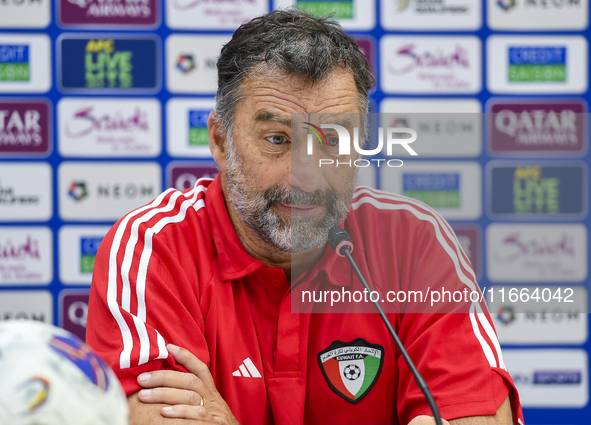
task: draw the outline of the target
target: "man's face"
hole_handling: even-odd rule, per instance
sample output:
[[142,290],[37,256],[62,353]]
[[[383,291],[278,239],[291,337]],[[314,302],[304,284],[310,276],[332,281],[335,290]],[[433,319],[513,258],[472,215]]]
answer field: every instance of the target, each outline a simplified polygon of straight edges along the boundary
[[[296,253],[310,250],[324,244],[329,229],[343,221],[350,207],[356,173],[356,167],[319,167],[318,155],[335,155],[339,146],[328,148],[328,152],[317,149],[318,154],[310,156],[306,154],[306,132],[303,128],[303,121],[315,121],[318,126],[323,122],[338,122],[339,118],[349,114],[358,117],[359,109],[357,91],[352,74],[343,70],[336,70],[322,82],[313,86],[303,84],[297,77],[247,79],[243,87],[244,98],[235,112],[233,133],[229,142],[226,164],[227,188],[229,201],[246,227],[267,243],[280,251]],[[340,160],[357,159],[351,156]]]

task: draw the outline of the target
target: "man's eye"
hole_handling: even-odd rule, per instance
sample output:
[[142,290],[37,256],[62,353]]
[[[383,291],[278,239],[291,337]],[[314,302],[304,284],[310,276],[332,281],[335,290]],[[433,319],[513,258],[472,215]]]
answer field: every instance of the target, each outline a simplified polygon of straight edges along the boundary
[[333,147],[338,145],[339,143],[339,138],[337,137],[328,137],[327,140],[329,146]]
[[274,135],[266,138],[268,141],[276,145],[279,145],[284,143],[288,141],[287,137],[279,135]]

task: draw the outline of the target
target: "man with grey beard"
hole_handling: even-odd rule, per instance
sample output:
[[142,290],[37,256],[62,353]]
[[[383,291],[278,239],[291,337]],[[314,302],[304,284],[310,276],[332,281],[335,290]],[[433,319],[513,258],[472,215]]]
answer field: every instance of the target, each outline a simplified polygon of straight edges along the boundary
[[[208,121],[210,149],[221,171],[215,180],[203,179],[184,192],[169,189],[152,202],[121,219],[103,240],[96,258],[89,308],[87,340],[111,365],[128,393],[132,424],[395,424],[434,424],[427,403],[377,314],[367,314],[367,302],[340,302],[334,309],[315,297],[313,302],[298,297],[304,290],[347,295],[362,290],[348,263],[327,246],[327,231],[336,224],[348,230],[355,244],[353,255],[377,292],[415,288],[427,282],[434,288],[477,288],[473,273],[447,223],[429,207],[413,200],[365,188],[354,190],[356,167],[318,167],[318,158],[359,159],[358,154],[340,155],[337,137],[327,131],[309,153],[306,137],[311,128],[328,123],[360,128],[363,138],[369,91],[375,82],[366,60],[355,43],[334,20],[313,17],[296,10],[278,10],[240,26],[218,59],[218,87],[215,110]],[[517,393],[505,366],[485,304],[471,303],[468,310],[417,312],[409,305],[395,304],[388,314],[429,385],[446,424],[508,424],[523,420]]]
[[[227,141],[226,175],[228,198],[240,219],[253,232],[269,245],[283,252],[297,253],[310,251],[326,244],[326,236],[331,228],[343,222],[349,210],[353,193],[353,185],[351,185],[341,194],[330,188],[316,190],[312,192],[306,192],[298,187],[287,187],[277,184],[261,192],[257,191],[253,184],[247,181],[247,168],[238,155],[237,151],[233,145],[232,136],[228,134]],[[326,206],[326,214],[320,220],[316,220],[312,217],[296,214],[280,215],[273,208],[280,204],[292,205]]]

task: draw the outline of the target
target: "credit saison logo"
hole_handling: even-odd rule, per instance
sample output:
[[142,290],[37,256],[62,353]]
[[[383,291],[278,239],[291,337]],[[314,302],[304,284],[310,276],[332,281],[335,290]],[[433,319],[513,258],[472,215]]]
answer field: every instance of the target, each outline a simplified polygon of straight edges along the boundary
[[354,16],[354,7],[353,0],[297,0],[296,3],[297,8],[304,11],[309,14],[315,16],[325,16],[334,14],[333,19],[352,19]]
[[205,146],[209,144],[209,140],[207,123],[211,110],[203,109],[190,109],[188,112],[189,116],[188,120],[189,124],[189,138],[188,142],[190,146]]
[[[338,124],[322,124],[318,126],[308,122],[302,122],[310,127],[302,127],[312,133],[307,135],[307,155],[314,155],[314,136],[321,147],[323,154],[346,156],[351,155],[351,138],[348,129]],[[412,156],[418,155],[409,145],[417,140],[417,132],[411,128],[399,127],[378,128],[378,145],[373,149],[364,149],[360,144],[358,127],[353,127],[353,143],[354,149],[358,154],[366,156],[373,156],[381,153],[385,144],[387,156],[392,156],[394,145],[400,145]],[[337,167],[344,166],[364,168],[369,166],[373,163],[379,167],[384,161],[388,167],[402,167],[403,161],[399,159],[390,159],[376,158],[368,159],[364,158],[345,160],[322,158],[318,160],[320,167],[333,164]],[[332,129],[327,135],[322,129]],[[400,137],[407,133],[410,137]]]
[[30,76],[29,51],[29,46],[22,44],[0,44],[0,82],[5,81],[30,81]]
[[419,200],[434,208],[456,208],[460,207],[460,173],[405,173],[403,180],[403,195]]
[[103,237],[80,237],[80,273],[92,273],[96,256],[99,246],[102,241]]
[[531,47],[525,46],[517,46],[508,48],[509,62],[508,76],[509,82],[566,82],[566,62],[567,50],[565,46],[548,47],[542,46]]

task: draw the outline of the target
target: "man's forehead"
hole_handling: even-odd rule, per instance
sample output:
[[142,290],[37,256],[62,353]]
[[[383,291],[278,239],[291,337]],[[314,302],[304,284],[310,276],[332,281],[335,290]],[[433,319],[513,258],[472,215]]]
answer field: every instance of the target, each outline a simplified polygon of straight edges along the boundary
[[242,90],[243,100],[255,106],[251,111],[257,116],[265,110],[272,111],[277,115],[289,116],[293,113],[319,113],[352,112],[358,110],[358,102],[357,89],[352,74],[344,70],[336,70],[324,79],[314,84],[296,75],[283,73],[276,75],[266,75],[247,78],[243,84]]
[[274,112],[264,109],[260,109],[255,115],[254,119],[255,123],[267,123],[272,122],[281,124],[287,127],[291,127],[294,125],[299,125],[303,123],[330,124],[336,124],[347,128],[351,127],[358,126],[360,121],[360,114],[356,113],[299,113],[287,114]]

